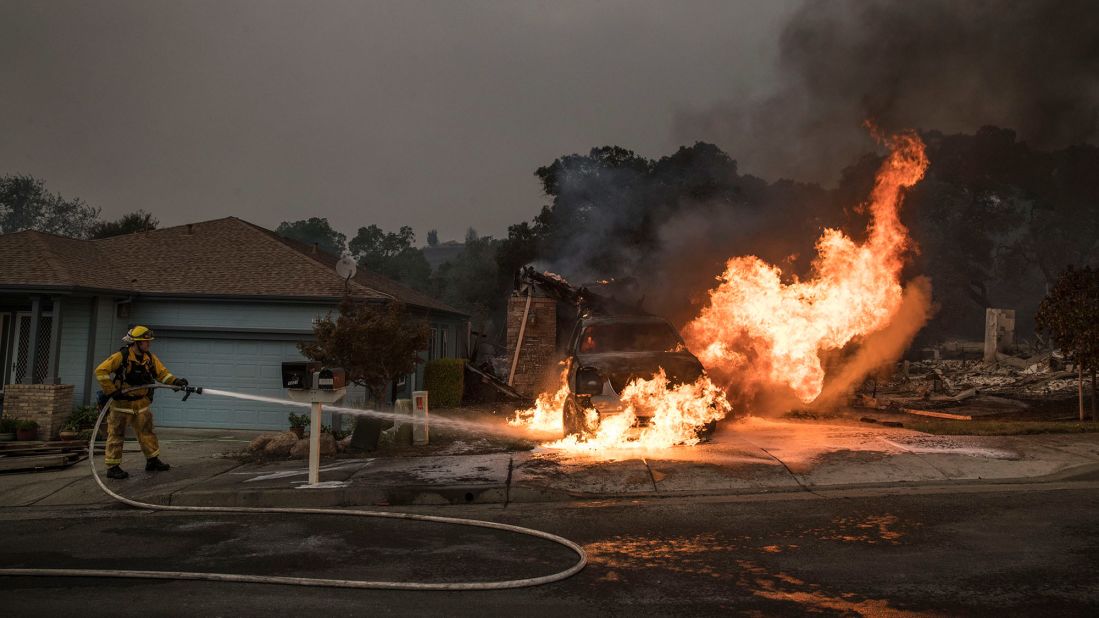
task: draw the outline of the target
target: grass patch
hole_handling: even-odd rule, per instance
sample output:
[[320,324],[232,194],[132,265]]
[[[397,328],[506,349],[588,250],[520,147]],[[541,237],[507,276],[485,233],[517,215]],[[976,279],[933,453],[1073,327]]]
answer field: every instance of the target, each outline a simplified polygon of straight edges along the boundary
[[988,436],[1021,435],[1071,433],[1088,433],[1099,432],[1099,422],[1041,421],[955,421],[944,419],[922,419],[918,420],[904,419],[904,428],[939,435],[965,435]]

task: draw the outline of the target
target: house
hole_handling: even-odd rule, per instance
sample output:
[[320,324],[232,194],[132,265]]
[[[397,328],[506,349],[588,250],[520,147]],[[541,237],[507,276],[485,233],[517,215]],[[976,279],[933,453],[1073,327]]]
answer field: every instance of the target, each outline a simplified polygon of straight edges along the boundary
[[[344,294],[365,302],[399,301],[428,320],[432,339],[423,359],[468,356],[469,316],[424,294],[361,268],[347,281],[335,273],[336,257],[235,217],[227,218],[96,240],[78,240],[32,231],[0,235],[0,352],[6,412],[26,416],[31,409],[49,433],[55,432],[74,406],[94,403],[98,386],[93,377],[94,366],[121,346],[121,338],[132,324],[143,324],[154,330],[157,339],[152,349],[173,373],[187,378],[193,385],[283,398],[280,382],[281,362],[302,359],[295,344],[312,336],[312,320],[333,311]],[[185,402],[163,391],[155,404],[157,426],[274,429],[286,427],[287,409],[274,405],[213,396],[194,396]],[[393,387],[396,394],[423,387],[423,366]],[[348,393],[348,403],[362,403],[366,393],[361,388]]]

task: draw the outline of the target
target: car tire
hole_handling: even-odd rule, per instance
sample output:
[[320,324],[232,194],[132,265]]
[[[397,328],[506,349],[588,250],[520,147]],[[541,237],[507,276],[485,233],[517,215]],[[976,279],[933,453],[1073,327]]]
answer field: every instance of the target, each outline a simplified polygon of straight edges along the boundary
[[711,440],[717,428],[717,421],[710,421],[701,427],[697,432],[697,436],[701,442],[707,442]]
[[584,441],[594,435],[596,428],[589,427],[584,414],[571,399],[565,402],[562,413],[563,424],[566,437],[571,436],[576,436],[579,441]]
[[582,437],[576,413],[577,409],[574,403],[570,400],[566,400],[562,409],[562,418],[565,437],[573,436]]

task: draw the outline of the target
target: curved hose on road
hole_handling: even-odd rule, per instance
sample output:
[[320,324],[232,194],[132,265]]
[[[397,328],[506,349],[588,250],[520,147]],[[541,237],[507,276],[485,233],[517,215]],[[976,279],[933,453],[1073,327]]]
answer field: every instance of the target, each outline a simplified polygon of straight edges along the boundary
[[[368,589],[403,590],[497,590],[538,586],[567,579],[583,569],[587,562],[586,552],[576,543],[557,535],[524,527],[488,521],[396,512],[315,508],[281,508],[174,506],[145,503],[119,495],[105,485],[96,470],[94,452],[96,435],[110,405],[109,400],[100,411],[89,442],[89,459],[94,479],[102,490],[115,500],[140,509],[197,513],[306,514],[353,516],[411,520],[494,529],[544,539],[568,548],[578,556],[578,561],[568,569],[545,576],[500,581],[436,583],[355,580],[174,571],[142,571],[138,570],[13,568],[0,569],[0,575],[22,576],[140,578],[146,579],[197,580]],[[122,392],[144,388],[179,388],[158,384],[129,388]]]

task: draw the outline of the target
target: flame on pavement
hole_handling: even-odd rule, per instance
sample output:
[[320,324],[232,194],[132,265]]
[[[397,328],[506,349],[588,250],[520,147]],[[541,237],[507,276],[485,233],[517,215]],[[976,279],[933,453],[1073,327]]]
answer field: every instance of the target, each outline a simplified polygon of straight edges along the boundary
[[[543,446],[573,451],[596,452],[611,449],[662,449],[677,445],[693,445],[699,442],[698,431],[709,423],[724,418],[731,409],[723,389],[713,384],[707,376],[702,376],[692,383],[671,386],[663,370],[651,379],[637,379],[628,383],[619,396],[625,409],[622,413],[603,417],[593,435],[584,440],[572,435]],[[640,416],[651,416],[649,422],[642,426],[634,426]],[[588,415],[595,414],[594,410],[589,410]]]
[[533,407],[516,411],[515,415],[507,421],[510,426],[524,427],[534,433],[560,434],[564,431],[562,416],[562,411],[569,392],[567,381],[568,371],[568,365],[563,363],[563,368],[558,381],[559,386],[556,391],[548,391],[539,395]]

